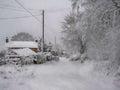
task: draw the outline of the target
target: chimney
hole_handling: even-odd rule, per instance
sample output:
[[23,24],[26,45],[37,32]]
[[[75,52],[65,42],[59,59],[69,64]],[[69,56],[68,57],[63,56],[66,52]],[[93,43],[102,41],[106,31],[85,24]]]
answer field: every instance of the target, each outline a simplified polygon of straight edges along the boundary
[[6,43],[10,42],[9,41],[8,37],[6,37]]

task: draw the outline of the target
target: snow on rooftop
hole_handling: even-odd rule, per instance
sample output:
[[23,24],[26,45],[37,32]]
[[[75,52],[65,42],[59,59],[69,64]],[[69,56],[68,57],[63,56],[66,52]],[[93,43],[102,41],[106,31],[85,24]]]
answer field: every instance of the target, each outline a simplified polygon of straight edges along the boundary
[[38,44],[36,42],[32,41],[11,41],[7,43],[6,42],[5,47],[10,48],[38,48]]
[[23,49],[13,49],[12,51],[21,56],[25,56],[36,55],[36,53],[30,49],[29,48],[25,48]]

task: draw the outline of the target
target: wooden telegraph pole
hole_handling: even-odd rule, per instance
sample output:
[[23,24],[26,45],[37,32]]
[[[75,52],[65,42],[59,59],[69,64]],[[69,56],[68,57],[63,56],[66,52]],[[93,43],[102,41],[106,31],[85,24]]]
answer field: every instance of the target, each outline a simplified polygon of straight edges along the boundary
[[42,10],[42,52],[44,52],[44,10]]

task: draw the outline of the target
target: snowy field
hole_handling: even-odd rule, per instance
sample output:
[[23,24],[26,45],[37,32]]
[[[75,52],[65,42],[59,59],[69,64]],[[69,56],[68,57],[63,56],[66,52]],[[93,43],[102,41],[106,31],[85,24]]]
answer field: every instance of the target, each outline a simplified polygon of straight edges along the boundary
[[60,61],[56,62],[49,62],[39,65],[30,65],[21,67],[13,66],[1,66],[0,69],[0,90],[120,90],[119,84],[115,80],[115,79],[110,77],[99,75],[101,73],[97,73],[97,75],[94,71],[94,64],[92,63],[86,63],[81,65],[80,62],[77,61],[71,62],[64,58],[61,58]]

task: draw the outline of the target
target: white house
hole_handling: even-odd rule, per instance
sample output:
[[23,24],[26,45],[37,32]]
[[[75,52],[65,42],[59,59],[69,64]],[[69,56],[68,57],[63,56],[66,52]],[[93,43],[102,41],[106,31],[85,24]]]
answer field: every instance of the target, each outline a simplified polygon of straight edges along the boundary
[[7,50],[7,53],[5,57],[6,57],[6,60],[18,61],[22,59],[27,57],[31,57],[34,56],[35,58],[32,59],[38,59],[36,57],[37,53],[38,49],[38,43],[34,41],[9,41],[7,38],[6,40],[5,46]]

